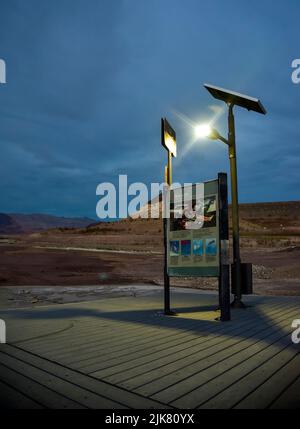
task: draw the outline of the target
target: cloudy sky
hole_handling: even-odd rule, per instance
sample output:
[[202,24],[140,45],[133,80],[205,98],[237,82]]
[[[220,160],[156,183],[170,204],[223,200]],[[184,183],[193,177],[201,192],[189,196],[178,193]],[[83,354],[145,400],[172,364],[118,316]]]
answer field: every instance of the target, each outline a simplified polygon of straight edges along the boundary
[[216,118],[216,128],[226,133],[226,116],[221,102],[214,100],[202,87],[207,82],[260,98],[268,112],[267,116],[236,109],[236,119],[240,202],[299,200],[300,124],[300,85],[291,83],[292,60],[300,57],[299,32],[300,4],[298,0],[282,2],[266,0],[241,1],[237,0],[28,0],[0,0],[0,57],[7,62],[7,84],[0,84],[0,149],[1,157],[0,180],[0,212],[37,212],[69,216],[94,216],[97,199],[95,192],[97,184],[104,181],[117,182],[118,174],[128,174],[129,182],[142,181],[146,183],[162,181],[166,154],[160,146],[160,118],[165,115],[177,131],[178,157],[174,163],[174,181],[193,182],[214,178],[218,171],[228,171],[227,149],[222,143],[211,141],[195,141],[192,124]]

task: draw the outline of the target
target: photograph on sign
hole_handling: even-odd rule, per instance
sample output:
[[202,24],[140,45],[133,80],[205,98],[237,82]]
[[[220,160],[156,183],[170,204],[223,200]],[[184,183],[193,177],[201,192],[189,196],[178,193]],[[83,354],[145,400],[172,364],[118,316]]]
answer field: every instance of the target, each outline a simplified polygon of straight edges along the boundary
[[181,255],[186,257],[187,256],[191,256],[191,240],[182,240],[181,243]]
[[213,239],[206,239],[206,248],[205,252],[207,256],[216,256],[217,254],[217,241],[214,237]]
[[[200,202],[193,198],[188,204],[182,205],[176,201],[170,208],[170,230],[174,231],[192,229],[208,228],[212,227],[216,227],[216,220],[217,216],[216,211],[216,196],[212,195],[204,198],[204,202]],[[183,214],[179,217],[181,212]]]
[[174,241],[170,241],[170,255],[173,256],[178,256],[179,254],[179,241],[177,240],[172,240]]
[[203,245],[203,239],[196,239],[198,240],[193,240],[193,255],[202,256],[203,256],[204,252]]

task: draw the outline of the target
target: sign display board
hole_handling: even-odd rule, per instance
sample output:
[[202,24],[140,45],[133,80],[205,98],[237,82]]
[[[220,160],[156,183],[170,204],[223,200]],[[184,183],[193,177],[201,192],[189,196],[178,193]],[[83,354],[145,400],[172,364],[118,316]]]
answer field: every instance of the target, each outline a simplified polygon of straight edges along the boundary
[[[204,183],[202,195],[199,200],[196,190],[196,185],[182,188],[179,194],[182,198],[178,198],[178,192],[171,190],[169,195],[170,209],[170,215],[167,225],[167,269],[169,277],[182,276],[187,277],[191,276],[216,277],[220,275],[220,252],[219,213],[219,180],[213,180]],[[181,209],[181,217],[177,216]]]
[[172,155],[174,157],[178,156],[177,155],[176,139],[176,135],[175,131],[168,122],[165,118],[161,120],[162,122],[161,127],[162,137],[161,135],[162,144]]

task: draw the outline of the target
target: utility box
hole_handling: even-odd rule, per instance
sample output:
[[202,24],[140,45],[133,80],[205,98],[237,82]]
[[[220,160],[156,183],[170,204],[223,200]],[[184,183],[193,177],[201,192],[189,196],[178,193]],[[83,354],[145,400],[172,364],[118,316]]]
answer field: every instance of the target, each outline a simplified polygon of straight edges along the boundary
[[[252,264],[250,263],[241,263],[241,286],[242,290],[241,291],[243,295],[249,295],[253,294],[253,283],[252,268]],[[231,283],[232,287],[231,288],[232,294],[236,294],[236,282],[235,275],[234,264],[231,264]]]

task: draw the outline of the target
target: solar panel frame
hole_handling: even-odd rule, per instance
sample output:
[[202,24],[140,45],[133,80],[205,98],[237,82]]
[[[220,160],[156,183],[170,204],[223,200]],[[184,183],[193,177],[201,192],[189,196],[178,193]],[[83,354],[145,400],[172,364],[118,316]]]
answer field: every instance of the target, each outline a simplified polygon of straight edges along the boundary
[[267,112],[259,99],[255,98],[242,94],[229,90],[223,88],[208,84],[204,84],[204,86],[210,93],[214,98],[221,100],[227,103],[237,105],[246,109],[249,111],[254,111],[261,114],[266,114]]

